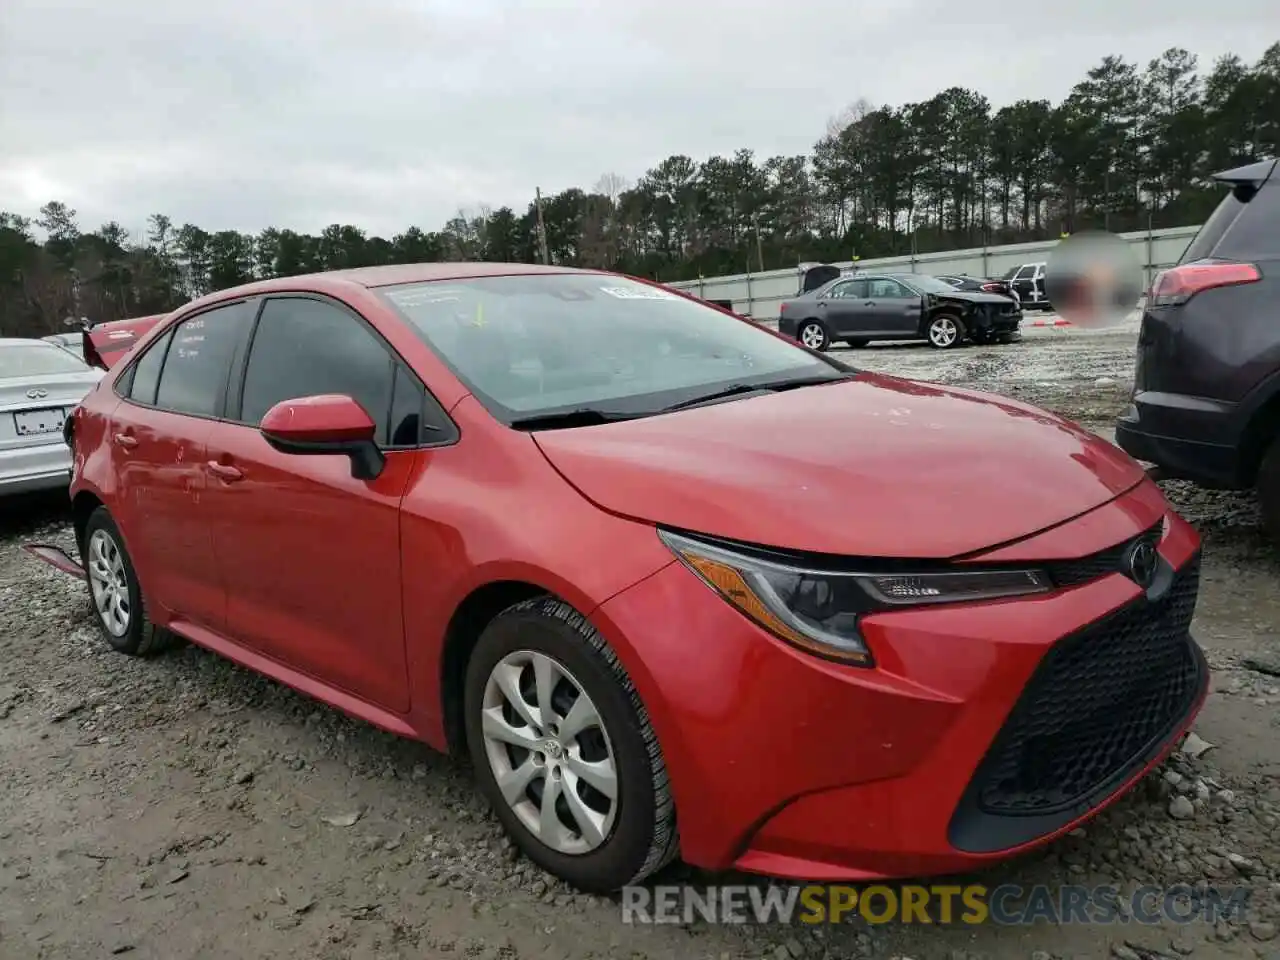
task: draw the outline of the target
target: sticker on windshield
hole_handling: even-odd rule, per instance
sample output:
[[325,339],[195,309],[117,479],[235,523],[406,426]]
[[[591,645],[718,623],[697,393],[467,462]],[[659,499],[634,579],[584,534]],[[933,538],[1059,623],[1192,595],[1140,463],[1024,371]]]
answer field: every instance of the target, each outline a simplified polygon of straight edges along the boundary
[[401,307],[413,307],[422,306],[433,303],[456,302],[460,299],[458,289],[438,289],[434,290],[414,290],[389,292],[387,296],[392,302]]
[[618,299],[629,300],[671,300],[680,299],[677,295],[655,288],[643,287],[639,288],[606,286],[599,289],[605,293]]

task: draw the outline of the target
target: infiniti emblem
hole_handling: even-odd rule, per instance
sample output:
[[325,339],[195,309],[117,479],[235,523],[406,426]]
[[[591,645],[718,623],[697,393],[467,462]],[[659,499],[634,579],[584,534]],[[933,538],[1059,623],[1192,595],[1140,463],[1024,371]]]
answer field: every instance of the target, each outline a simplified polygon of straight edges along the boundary
[[48,396],[47,391],[41,388],[34,388],[26,391],[26,396],[30,399],[42,399]]
[[1150,586],[1154,580],[1157,568],[1158,557],[1154,546],[1146,540],[1139,540],[1127,551],[1124,561],[1125,571],[1130,578],[1140,586],[1145,588]]

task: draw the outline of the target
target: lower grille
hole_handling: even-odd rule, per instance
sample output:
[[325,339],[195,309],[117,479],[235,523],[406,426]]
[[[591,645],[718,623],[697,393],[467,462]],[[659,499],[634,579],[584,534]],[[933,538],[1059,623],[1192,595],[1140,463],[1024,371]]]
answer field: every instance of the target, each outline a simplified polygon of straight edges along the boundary
[[[1167,592],[1155,602],[1144,597],[1106,618],[1058,642],[1042,660],[979,767],[952,824],[953,842],[964,850],[999,849],[1027,842],[1083,814],[1149,761],[1190,711],[1204,683],[1205,663],[1188,632],[1197,600],[1200,564],[1198,555],[1175,575]],[[990,846],[991,833],[1003,834],[1002,840]],[[992,820],[1007,821],[997,829]]]

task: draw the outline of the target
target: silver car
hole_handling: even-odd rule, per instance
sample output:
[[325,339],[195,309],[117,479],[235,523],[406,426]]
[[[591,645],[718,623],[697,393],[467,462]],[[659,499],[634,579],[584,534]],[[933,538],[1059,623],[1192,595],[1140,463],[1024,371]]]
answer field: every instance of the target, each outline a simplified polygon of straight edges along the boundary
[[104,372],[90,367],[66,350],[46,341],[34,339],[0,338],[0,496],[17,493],[68,486],[72,456],[63,438],[62,429],[67,417],[101,378]]

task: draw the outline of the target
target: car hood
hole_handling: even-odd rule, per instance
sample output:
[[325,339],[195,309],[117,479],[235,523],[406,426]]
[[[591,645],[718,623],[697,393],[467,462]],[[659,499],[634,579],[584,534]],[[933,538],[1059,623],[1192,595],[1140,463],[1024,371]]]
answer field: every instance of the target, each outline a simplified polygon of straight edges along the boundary
[[1020,539],[1103,505],[1143,481],[1144,471],[1118,448],[1054,415],[1009,399],[862,373],[853,380],[719,403],[637,420],[533,434],[538,445],[553,466],[590,501],[611,512],[644,521],[767,546],[839,555],[935,559],[955,557]]

